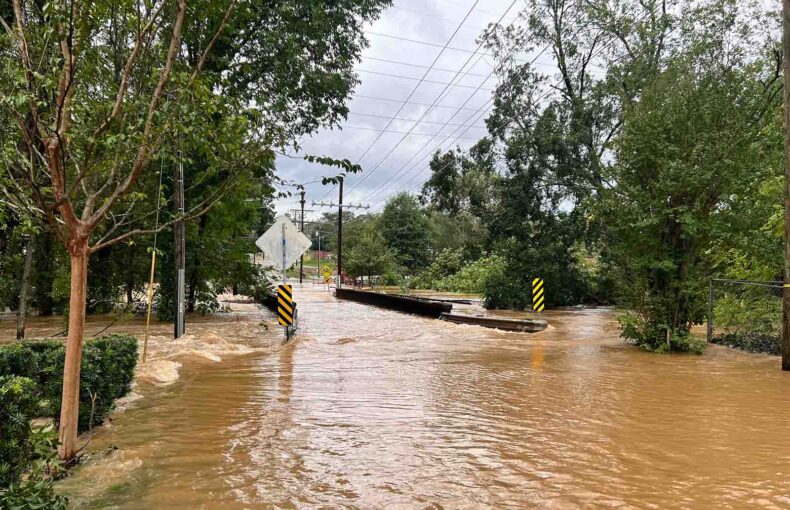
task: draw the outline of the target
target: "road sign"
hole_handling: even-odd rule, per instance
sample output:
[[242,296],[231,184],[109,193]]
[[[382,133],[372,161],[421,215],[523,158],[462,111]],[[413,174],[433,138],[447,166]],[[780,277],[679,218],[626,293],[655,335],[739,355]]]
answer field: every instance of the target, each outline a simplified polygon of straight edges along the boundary
[[295,225],[285,216],[276,217],[274,224],[255,242],[256,246],[262,250],[265,256],[272,261],[277,268],[284,271],[293,265],[299,258],[311,245],[311,240],[301,233]]
[[542,312],[544,309],[544,300],[545,296],[544,285],[544,280],[540,278],[535,278],[532,283],[532,290],[533,310],[537,312]]
[[291,326],[294,321],[294,313],[295,307],[292,296],[292,286],[283,284],[278,286],[278,292],[277,296],[278,306],[278,316],[279,324],[283,326]]
[[322,273],[325,278],[330,278],[332,274],[332,270],[328,265],[324,265],[322,268]]

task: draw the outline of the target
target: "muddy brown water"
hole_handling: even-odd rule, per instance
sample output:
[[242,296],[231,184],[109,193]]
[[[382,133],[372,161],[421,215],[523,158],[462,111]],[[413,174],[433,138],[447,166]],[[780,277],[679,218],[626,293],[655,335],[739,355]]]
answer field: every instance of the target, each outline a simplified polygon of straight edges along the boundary
[[253,349],[228,356],[182,358],[160,346],[158,357],[181,360],[180,379],[166,386],[141,382],[136,391],[140,396],[97,432],[88,449],[100,453],[58,486],[78,508],[170,509],[347,508],[689,508],[790,508],[790,374],[779,372],[778,359],[711,346],[703,356],[663,356],[644,353],[619,341],[611,310],[571,310],[548,312],[549,330],[535,334],[508,333],[408,316],[336,299],[314,288],[295,288],[302,325],[297,341],[281,349],[269,312],[251,312],[194,322],[190,330],[203,347],[234,340]]

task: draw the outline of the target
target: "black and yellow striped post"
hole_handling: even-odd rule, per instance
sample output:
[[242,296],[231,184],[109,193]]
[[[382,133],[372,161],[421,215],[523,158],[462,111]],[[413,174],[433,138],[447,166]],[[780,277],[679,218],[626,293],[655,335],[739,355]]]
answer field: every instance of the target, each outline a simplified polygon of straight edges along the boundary
[[532,291],[533,311],[538,312],[542,312],[544,309],[544,300],[545,296],[544,285],[544,280],[540,278],[535,278],[532,283]]
[[291,285],[282,284],[278,286],[278,293],[277,297],[278,305],[278,316],[279,324],[287,327],[293,325],[294,319],[294,310],[295,308],[293,300],[292,288]]

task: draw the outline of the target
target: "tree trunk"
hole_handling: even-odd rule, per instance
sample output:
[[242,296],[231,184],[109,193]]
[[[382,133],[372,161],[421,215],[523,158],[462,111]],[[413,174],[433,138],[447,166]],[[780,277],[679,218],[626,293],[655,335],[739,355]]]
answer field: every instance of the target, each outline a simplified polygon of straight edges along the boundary
[[53,237],[51,233],[46,230],[37,236],[35,254],[35,290],[34,299],[37,305],[39,316],[51,316],[53,312],[52,288],[54,279],[53,274],[53,264],[54,254]]
[[30,285],[30,273],[33,256],[34,237],[30,236],[26,244],[22,279],[19,300],[19,308],[17,313],[16,330],[16,339],[20,340],[25,338],[25,327],[27,308],[27,304]]
[[85,311],[87,280],[88,250],[87,239],[78,239],[73,241],[70,251],[71,273],[68,331],[66,348],[59,432],[59,454],[62,459],[69,461],[75,457],[77,450],[77,432],[79,408],[80,373],[85,317]]
[[781,348],[782,354],[781,369],[790,372],[790,86],[786,85],[790,82],[790,0],[783,0],[783,32],[782,45],[784,58],[783,63],[783,72],[785,83],[783,95],[784,111],[785,184],[784,205],[784,245],[783,304],[782,335]]

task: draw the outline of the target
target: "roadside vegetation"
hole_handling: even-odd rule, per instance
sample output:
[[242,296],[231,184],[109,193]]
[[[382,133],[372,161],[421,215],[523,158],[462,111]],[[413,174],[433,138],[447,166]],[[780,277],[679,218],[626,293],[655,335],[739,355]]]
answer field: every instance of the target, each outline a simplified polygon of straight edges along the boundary
[[[545,279],[547,305],[606,304],[619,306],[623,337],[648,351],[699,351],[703,346],[691,336],[691,326],[704,322],[708,276],[761,280],[782,280],[783,162],[780,25],[779,10],[766,10],[760,3],[721,0],[569,3],[535,0],[523,11],[527,25],[514,31],[493,27],[487,49],[504,61],[492,113],[486,120],[489,133],[468,151],[456,149],[435,153],[419,196],[421,211],[406,194],[391,198],[381,213],[355,219],[382,234],[393,257],[384,267],[396,267],[413,287],[482,292],[488,307],[525,309],[531,305],[530,281],[537,276]],[[749,339],[748,350],[776,335],[780,312],[777,306],[741,299],[738,306],[723,300],[715,306],[721,327],[737,322],[741,332],[728,331],[730,345],[734,335]],[[545,48],[560,62],[558,73],[511,59],[516,50]],[[425,227],[425,222],[443,225],[440,233]]]
[[[66,499],[53,493],[52,481],[65,474],[66,464],[58,459],[56,426],[60,415],[62,381],[66,347],[59,341],[24,341],[0,346],[0,388],[0,509],[66,509]],[[111,335],[86,341],[82,357],[79,432],[85,432],[104,422],[114,408],[116,400],[124,396],[130,391],[138,356],[136,338],[122,335]]]

